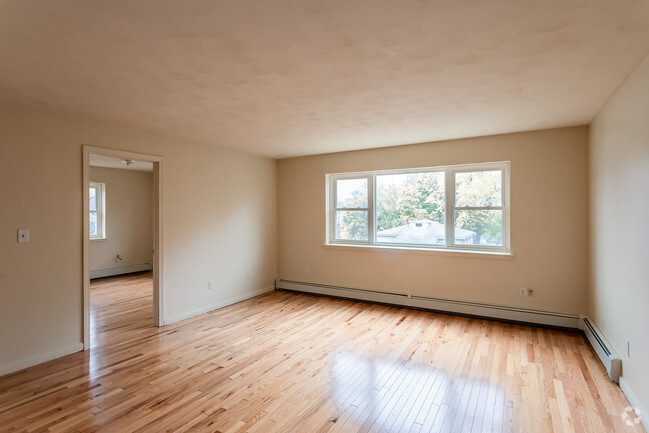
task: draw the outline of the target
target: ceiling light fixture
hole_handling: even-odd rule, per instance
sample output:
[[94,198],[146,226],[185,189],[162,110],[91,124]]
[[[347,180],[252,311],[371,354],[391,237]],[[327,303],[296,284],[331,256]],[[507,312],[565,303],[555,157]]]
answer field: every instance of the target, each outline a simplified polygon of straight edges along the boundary
[[135,162],[134,160],[130,160],[122,159],[121,162],[127,165],[128,166],[129,166]]

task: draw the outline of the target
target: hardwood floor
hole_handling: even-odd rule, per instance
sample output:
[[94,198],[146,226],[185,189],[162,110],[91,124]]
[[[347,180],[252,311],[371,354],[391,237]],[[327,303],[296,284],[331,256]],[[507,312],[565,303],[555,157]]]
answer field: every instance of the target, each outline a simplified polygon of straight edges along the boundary
[[0,431],[90,432],[94,431],[261,432],[558,432],[643,431],[639,425],[627,426],[620,415],[628,404],[620,389],[608,380],[605,371],[580,333],[525,326],[276,291],[216,311],[161,328],[152,328],[150,274],[94,280],[91,284],[93,349],[0,377]]

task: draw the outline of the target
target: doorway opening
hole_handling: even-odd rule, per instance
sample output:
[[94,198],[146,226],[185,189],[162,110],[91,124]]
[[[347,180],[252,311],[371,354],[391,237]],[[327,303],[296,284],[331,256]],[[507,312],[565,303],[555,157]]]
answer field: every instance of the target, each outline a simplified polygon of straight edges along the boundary
[[[91,335],[126,325],[123,320],[132,320],[139,326],[163,326],[161,263],[163,250],[161,239],[161,175],[162,158],[158,156],[87,146],[83,146],[83,240],[83,291],[83,326],[84,350],[101,342],[100,338],[91,342]],[[114,310],[108,311],[110,305],[124,307],[126,315]],[[91,287],[98,303],[91,306]],[[148,312],[141,310],[144,305],[148,305]],[[137,316],[127,313],[138,310]]]

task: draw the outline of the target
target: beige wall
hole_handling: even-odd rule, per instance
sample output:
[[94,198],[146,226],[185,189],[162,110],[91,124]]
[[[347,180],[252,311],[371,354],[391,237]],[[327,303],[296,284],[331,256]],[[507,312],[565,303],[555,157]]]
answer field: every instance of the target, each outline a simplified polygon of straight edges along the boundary
[[[623,376],[620,384],[632,401],[649,411],[649,377],[646,373],[649,360],[649,265],[649,59],[648,57],[605,106],[593,122],[591,130],[591,201],[592,277],[589,312],[623,360]],[[630,340],[631,357],[627,357],[625,338]]]
[[[278,165],[278,277],[293,280],[395,292],[571,313],[586,312],[588,235],[588,127],[577,127],[398,147],[279,160]],[[514,257],[508,258],[471,254],[365,249],[323,248],[325,237],[325,174],[330,173],[488,162],[511,160],[511,243]],[[519,287],[530,287],[535,291],[531,298],[519,298]],[[310,267],[310,275],[303,274],[305,266]]]
[[[144,264],[152,264],[152,250],[153,246],[152,233],[152,206],[153,202],[152,191],[152,172],[96,167],[90,167],[90,182],[105,183],[106,217],[106,226],[107,234],[106,239],[96,240],[91,240],[89,248],[89,262],[90,270],[104,270],[113,268]],[[123,260],[117,259],[118,253]]]
[[[82,340],[82,207],[82,193],[87,190],[82,185],[82,144],[160,155],[164,158],[162,218],[165,253],[162,273],[165,285],[164,315],[167,320],[186,316],[213,306],[254,294],[272,285],[276,274],[276,164],[274,160],[198,145],[46,111],[0,102],[0,313],[0,372],[59,353],[64,349],[76,347]],[[17,228],[30,228],[31,242],[17,244],[16,233]],[[215,280],[215,289],[207,291],[207,282]]]

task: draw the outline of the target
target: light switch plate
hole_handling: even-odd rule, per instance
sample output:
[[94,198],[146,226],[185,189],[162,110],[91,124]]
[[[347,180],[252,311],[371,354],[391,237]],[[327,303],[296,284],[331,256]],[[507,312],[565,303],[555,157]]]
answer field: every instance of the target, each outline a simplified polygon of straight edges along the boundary
[[18,229],[18,242],[20,243],[24,243],[29,242],[29,236],[30,238],[29,229]]

